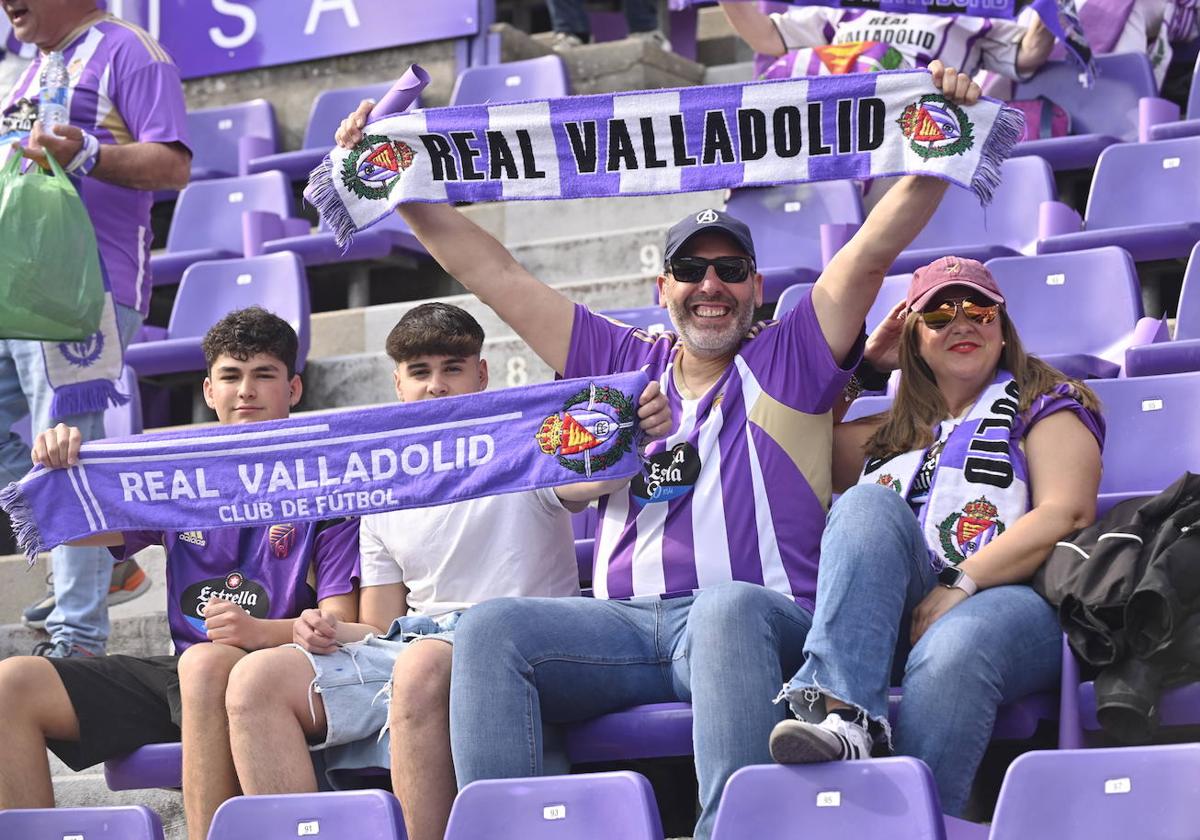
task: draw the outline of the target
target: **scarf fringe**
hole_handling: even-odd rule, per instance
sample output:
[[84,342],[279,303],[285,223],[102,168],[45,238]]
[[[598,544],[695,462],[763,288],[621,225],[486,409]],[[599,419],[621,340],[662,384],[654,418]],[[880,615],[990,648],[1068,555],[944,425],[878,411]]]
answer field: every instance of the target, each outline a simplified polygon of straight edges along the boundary
[[304,191],[305,200],[315,208],[333,233],[343,255],[348,251],[356,231],[355,223],[337,191],[333,179],[333,162],[327,154],[318,165],[311,171],[308,184]]
[[30,504],[22,490],[19,482],[12,482],[0,491],[0,507],[9,515],[18,545],[27,558],[28,564],[32,566],[40,552],[46,550]]
[[121,393],[114,382],[104,379],[64,385],[55,388],[50,409],[51,417],[56,420],[83,414],[102,412],[111,407],[121,406],[129,403],[131,399],[129,395]]
[[1002,107],[980,154],[980,161],[972,178],[971,188],[985,205],[991,202],[995,191],[999,186],[1002,179],[1001,166],[1023,134],[1024,116],[1019,110],[1007,107]]

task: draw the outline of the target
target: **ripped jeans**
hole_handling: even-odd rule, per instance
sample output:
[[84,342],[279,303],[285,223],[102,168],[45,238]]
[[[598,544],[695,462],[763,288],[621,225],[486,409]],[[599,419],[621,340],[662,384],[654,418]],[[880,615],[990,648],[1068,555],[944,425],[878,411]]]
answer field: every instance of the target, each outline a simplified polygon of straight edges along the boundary
[[882,486],[862,485],[851,488],[833,507],[822,540],[815,613],[805,645],[805,662],[783,691],[796,714],[809,720],[812,701],[825,694],[855,706],[888,734],[888,695],[897,663],[903,695],[894,735],[895,751],[924,760],[934,773],[944,813],[957,816],[965,809],[976,770],[988,745],[998,706],[1057,686],[1061,664],[1061,633],[1053,609],[1027,585],[989,587],[957,605],[933,623],[914,647],[908,642],[911,614],[937,582],[919,522],[898,494]]

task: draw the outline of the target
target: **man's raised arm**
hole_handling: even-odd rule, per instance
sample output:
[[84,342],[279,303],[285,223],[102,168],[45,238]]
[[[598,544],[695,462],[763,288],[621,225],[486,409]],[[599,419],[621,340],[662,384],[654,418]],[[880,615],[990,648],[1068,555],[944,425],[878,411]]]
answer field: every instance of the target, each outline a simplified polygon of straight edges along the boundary
[[[896,259],[928,223],[945,193],[947,182],[930,176],[907,176],[899,181],[878,203],[852,240],[839,251],[823,271],[812,292],[812,301],[823,333],[835,359],[843,360],[858,339],[866,316],[877,296],[884,277]],[[980,88],[965,75],[934,61],[928,65],[935,85],[954,103],[971,105],[979,99]]]
[[[517,262],[499,241],[448,204],[401,204],[398,210],[413,232],[439,264],[465,287],[496,312],[552,369],[561,374],[565,369],[574,317],[574,306],[565,296],[536,279]],[[350,148],[360,139],[373,103],[365,100],[355,112],[344,120],[336,135],[337,143]]]

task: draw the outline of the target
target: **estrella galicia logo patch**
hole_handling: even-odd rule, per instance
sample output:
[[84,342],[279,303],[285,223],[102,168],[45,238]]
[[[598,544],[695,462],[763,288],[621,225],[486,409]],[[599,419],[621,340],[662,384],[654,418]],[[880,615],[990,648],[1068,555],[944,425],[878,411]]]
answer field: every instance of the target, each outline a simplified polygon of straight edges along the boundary
[[412,165],[415,153],[409,145],[401,141],[395,141],[383,135],[366,135],[354,148],[345,160],[342,170],[342,180],[345,187],[361,199],[368,200],[378,200],[387,199],[402,173]]
[[910,147],[916,154],[925,159],[960,155],[972,148],[974,141],[973,126],[964,109],[936,94],[929,94],[905,108],[898,120],[902,133],[909,141]]
[[590,384],[582,390],[566,400],[560,413],[545,418],[535,436],[537,443],[544,454],[555,456],[562,466],[587,477],[607,469],[620,460],[633,447],[636,410],[632,401],[621,391],[609,387]]
[[876,483],[893,490],[897,493],[902,492],[902,487],[901,482],[889,473],[885,473],[877,478]]
[[697,449],[691,443],[681,442],[667,451],[651,456],[647,459],[642,473],[634,477],[631,483],[631,491],[638,504],[664,502],[681,497],[692,490],[699,476],[702,463]]
[[268,618],[270,608],[270,598],[264,587],[256,581],[247,579],[241,571],[234,571],[223,577],[206,579],[190,585],[182,594],[180,603],[181,613],[188,622],[202,634],[206,632],[204,617],[205,607],[210,598],[216,597],[239,605],[255,618]]
[[273,555],[280,559],[286,558],[294,546],[296,535],[296,527],[291,524],[277,524],[271,526],[268,531],[268,539]]
[[68,363],[76,367],[85,368],[89,367],[99,359],[104,349],[105,340],[102,332],[97,332],[84,341],[74,342],[62,342],[57,345],[60,353]]
[[1004,532],[1005,524],[999,520],[997,507],[983,496],[964,505],[961,513],[951,513],[938,526],[940,543],[949,562],[956,565],[978,551],[992,540]]

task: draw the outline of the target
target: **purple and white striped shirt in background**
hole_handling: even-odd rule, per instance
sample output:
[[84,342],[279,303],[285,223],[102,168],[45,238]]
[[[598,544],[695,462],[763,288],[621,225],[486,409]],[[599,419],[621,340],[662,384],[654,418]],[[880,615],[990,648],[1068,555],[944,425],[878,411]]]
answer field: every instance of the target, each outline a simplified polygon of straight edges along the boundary
[[[110,15],[93,18],[65,38],[58,48],[63,50],[71,82],[68,103],[71,124],[95,135],[102,145],[156,142],[187,144],[186,112],[179,72],[169,55],[144,30]],[[151,241],[150,212],[154,193],[109,184],[94,178],[73,178],[95,228],[101,261],[110,281],[115,301],[146,314],[149,305],[150,277],[148,261]],[[21,140],[29,134],[37,112],[42,60],[40,52],[0,103],[0,136]],[[0,148],[0,163],[7,159],[8,144]]]
[[924,67],[937,58],[948,66],[973,75],[981,69],[991,71],[1011,79],[1017,79],[1016,60],[1020,41],[1026,30],[1025,26],[1013,20],[958,15],[900,14],[872,10],[846,9],[818,6],[805,6],[770,15],[785,45],[790,50],[829,44],[838,44],[863,41],[879,41],[889,44],[901,53],[910,67]]
[[595,597],[612,599],[680,595],[734,580],[760,584],[791,596],[811,611],[815,595],[820,539],[831,494],[832,405],[845,386],[861,352],[861,342],[850,355],[844,370],[833,358],[808,297],[780,320],[760,323],[749,332],[723,377],[699,400],[684,399],[671,376],[683,347],[676,333],[648,334],[577,307],[565,374],[568,378],[642,369],[659,381],[677,419],[674,433],[646,448],[656,489],[637,479],[626,489],[601,499],[592,580]]

